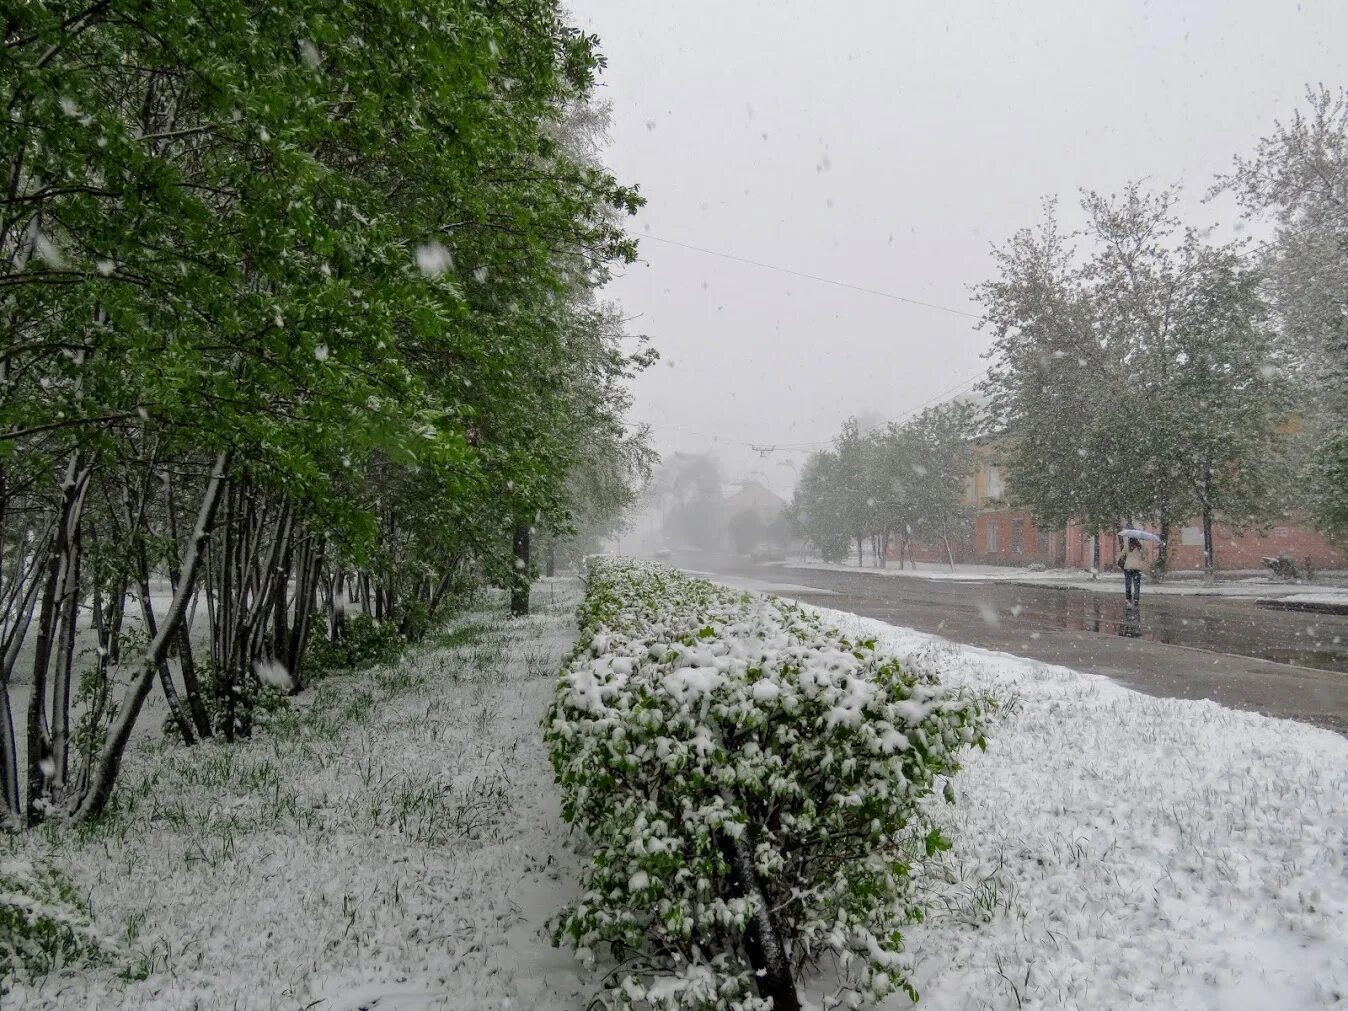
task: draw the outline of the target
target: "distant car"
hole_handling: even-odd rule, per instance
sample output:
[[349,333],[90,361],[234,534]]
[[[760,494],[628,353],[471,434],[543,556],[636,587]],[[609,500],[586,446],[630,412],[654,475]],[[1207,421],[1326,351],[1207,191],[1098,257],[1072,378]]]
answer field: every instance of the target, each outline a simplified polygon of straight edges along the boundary
[[670,548],[662,548],[656,551],[655,556],[657,559],[666,560],[673,556]]

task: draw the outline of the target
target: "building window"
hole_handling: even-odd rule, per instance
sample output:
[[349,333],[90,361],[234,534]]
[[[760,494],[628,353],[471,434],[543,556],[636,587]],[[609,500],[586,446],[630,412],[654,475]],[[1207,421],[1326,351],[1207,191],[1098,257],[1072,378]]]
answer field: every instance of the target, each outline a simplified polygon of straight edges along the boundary
[[1016,554],[1023,554],[1025,549],[1024,541],[1025,523],[1024,519],[1013,519],[1011,526],[1011,551]]
[[1181,532],[1181,544],[1187,546],[1203,546],[1203,533],[1201,527],[1191,526],[1185,526]]
[[991,499],[1000,499],[1003,495],[1003,486],[1000,468],[991,464],[985,464],[984,471],[986,496]]
[[997,523],[994,521],[987,524],[986,529],[986,549],[988,554],[994,554],[998,552]]

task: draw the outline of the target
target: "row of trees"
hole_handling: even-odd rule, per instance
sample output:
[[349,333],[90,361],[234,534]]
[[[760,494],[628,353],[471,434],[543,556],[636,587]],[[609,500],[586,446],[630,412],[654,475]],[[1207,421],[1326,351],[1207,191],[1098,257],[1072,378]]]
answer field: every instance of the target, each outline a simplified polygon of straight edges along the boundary
[[848,419],[831,449],[811,455],[804,467],[789,511],[802,537],[826,560],[841,561],[855,543],[859,565],[865,565],[864,546],[868,539],[874,544],[877,561],[882,567],[895,538],[899,542],[901,566],[915,542],[942,544],[953,566],[952,544],[966,532],[973,514],[965,500],[966,483],[975,470],[972,444],[979,422],[978,411],[969,403],[951,402],[925,410],[912,419],[866,430],[857,419]]
[[1348,530],[1348,445],[1344,391],[1348,368],[1348,103],[1322,90],[1311,94],[1312,113],[1282,127],[1217,187],[1237,191],[1250,213],[1277,212],[1278,237],[1260,249],[1245,240],[1216,244],[1178,218],[1176,189],[1148,192],[1135,183],[1115,197],[1086,191],[1080,200],[1085,226],[1070,235],[1063,232],[1051,202],[1039,227],[1018,233],[995,253],[999,277],[976,288],[992,338],[992,367],[985,385],[993,424],[1008,435],[1005,454],[1012,497],[1046,526],[1081,520],[1094,530],[1145,521],[1158,523],[1162,537],[1189,516],[1201,516],[1206,569],[1214,567],[1213,523],[1218,518],[1237,530],[1263,525],[1287,511],[1292,495],[1310,496],[1321,525],[1341,534]]
[[[340,602],[353,594],[408,638],[420,635],[471,569],[513,586],[515,609],[526,610],[531,529],[558,537],[609,524],[650,462],[642,434],[627,429],[625,381],[653,357],[624,344],[620,318],[593,298],[609,264],[635,256],[619,220],[642,201],[595,164],[596,115],[588,100],[602,61],[594,40],[567,26],[553,0],[432,0],[428,3],[211,0],[190,5],[93,2],[10,5],[0,72],[6,123],[0,134],[0,649],[0,818],[9,824],[96,817],[107,805],[132,728],[157,684],[184,741],[248,735],[260,674],[298,690],[313,627],[341,636]],[[13,689],[29,675],[21,764]],[[207,649],[193,641],[190,616],[207,628]]]

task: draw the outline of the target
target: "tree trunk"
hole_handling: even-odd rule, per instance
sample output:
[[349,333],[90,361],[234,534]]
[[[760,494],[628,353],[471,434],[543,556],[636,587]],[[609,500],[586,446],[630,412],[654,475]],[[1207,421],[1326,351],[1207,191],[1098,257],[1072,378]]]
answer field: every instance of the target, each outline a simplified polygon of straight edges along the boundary
[[548,544],[545,556],[545,573],[546,577],[551,578],[555,577],[556,567],[556,550],[555,541],[550,538]]
[[[190,745],[198,743],[193,724],[189,719],[176,690],[166,652],[157,665],[162,689],[171,715],[185,744]],[[152,639],[157,635],[157,624],[152,604],[146,551],[143,539],[137,545],[137,575],[142,617],[147,635]],[[171,639],[176,643],[181,636],[175,634]]]
[[182,579],[157,634],[148,647],[133,682],[128,688],[121,708],[91,773],[89,785],[73,814],[74,822],[85,822],[101,814],[110,798],[131,733],[152,684],[160,659],[167,654],[171,639],[183,619],[190,596],[195,585],[202,555],[211,530],[232,454],[229,449],[219,453],[203,497],[183,567]]
[[78,510],[72,518],[73,526],[69,542],[68,558],[59,600],[60,620],[60,632],[57,643],[53,690],[53,722],[52,735],[53,789],[58,792],[63,791],[69,776],[70,705],[80,593],[82,546],[79,523],[80,519]]
[[[59,782],[52,751],[51,729],[47,723],[47,674],[54,651],[61,655],[59,640],[67,625],[61,616],[78,558],[78,534],[89,470],[82,467],[77,457],[72,457],[62,484],[61,508],[42,595],[42,607],[38,614],[38,640],[32,661],[32,693],[28,700],[28,825],[38,825],[46,815],[46,807],[53,798],[53,786]],[[69,684],[62,691],[60,670],[56,675],[58,701],[69,705]],[[58,729],[62,728],[58,713]]]
[[722,833],[719,840],[722,853],[731,870],[731,884],[739,897],[754,899],[756,911],[746,930],[745,945],[755,976],[759,996],[772,1001],[774,1011],[800,1011],[801,1006],[784,943],[775,917],[755,871],[752,841],[747,828],[734,840]]
[[526,523],[516,523],[513,540],[514,566],[510,582],[510,612],[512,617],[520,617],[529,615],[530,571],[530,526]]
[[856,537],[856,541],[858,554],[858,568],[864,568],[864,560],[863,537],[859,533]]
[[1157,560],[1152,577],[1158,582],[1164,581],[1168,568],[1168,545],[1171,529],[1171,524],[1169,520],[1163,520],[1160,525],[1160,531],[1161,543],[1158,548]]
[[[188,708],[197,736],[203,740],[212,736],[211,721],[195,666],[195,661],[191,643],[191,629],[195,615],[196,597],[194,592],[191,610],[179,628],[176,645]],[[171,593],[176,595],[180,582],[180,566],[177,543],[178,539],[174,495],[171,480],[164,480],[168,522],[169,544],[167,562]]]
[[1210,506],[1205,505],[1202,516],[1204,547],[1204,583],[1209,586],[1215,584],[1215,563],[1213,537],[1213,518]]

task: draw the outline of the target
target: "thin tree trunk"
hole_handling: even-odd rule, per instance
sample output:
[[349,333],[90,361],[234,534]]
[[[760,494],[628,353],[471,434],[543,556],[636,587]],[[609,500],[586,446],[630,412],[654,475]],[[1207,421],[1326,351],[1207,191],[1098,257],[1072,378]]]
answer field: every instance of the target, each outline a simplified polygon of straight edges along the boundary
[[[191,606],[186,618],[180,625],[176,645],[188,708],[197,734],[200,739],[206,739],[212,736],[211,721],[195,666],[191,635],[198,594],[193,592]],[[171,480],[164,480],[170,543],[167,562],[171,593],[176,594],[180,583],[180,565],[177,545],[178,537],[174,496]],[[208,618],[211,610],[208,590]],[[209,586],[209,571],[204,582]]]
[[4,643],[3,667],[0,671],[0,694],[3,698],[3,710],[0,714],[0,776],[2,780],[7,819],[18,825],[22,812],[22,795],[20,790],[17,754],[17,736],[9,690],[10,680],[37,606],[39,594],[46,584],[39,559],[48,549],[49,536],[44,536],[24,563],[22,554],[16,561],[15,571],[17,608],[12,612]]
[[1213,538],[1213,516],[1210,506],[1205,504],[1202,515],[1204,546],[1204,583],[1212,586],[1215,582],[1215,556]]
[[[198,742],[193,724],[185,711],[174,684],[166,650],[157,665],[162,689],[172,717],[185,744],[190,746]],[[138,538],[136,550],[137,577],[142,618],[148,636],[153,640],[157,634],[157,624],[152,601],[146,550],[143,538]],[[175,634],[171,641],[177,641],[180,637]]]
[[73,517],[75,525],[69,541],[69,557],[65,567],[65,577],[59,601],[60,622],[54,673],[52,714],[53,718],[52,739],[53,789],[58,792],[63,790],[69,775],[69,749],[71,692],[75,651],[76,632],[79,610],[82,540],[79,527],[79,514]]
[[160,659],[167,654],[171,640],[183,618],[188,600],[195,585],[204,548],[210,534],[232,454],[230,450],[224,450],[218,456],[201,503],[183,567],[182,579],[158,632],[148,647],[96,763],[91,772],[89,785],[72,815],[76,822],[88,821],[103,811],[111,795],[131,733],[152,684]]
[[0,691],[0,776],[3,780],[3,794],[5,806],[4,827],[21,825],[21,796],[19,791],[17,749],[12,707],[8,687]]
[[530,526],[526,523],[517,523],[514,530],[513,545],[514,566],[510,582],[510,612],[512,617],[520,617],[529,615],[530,574],[529,576],[530,556]]
[[47,675],[60,627],[66,624],[59,620],[64,591],[70,580],[70,568],[75,564],[75,541],[89,469],[81,469],[79,457],[71,457],[62,486],[61,509],[42,596],[42,605],[38,617],[38,640],[32,661],[32,693],[28,700],[28,824],[36,825],[46,817],[44,806],[51,801],[51,787],[57,778],[51,750],[51,730],[47,721]]

